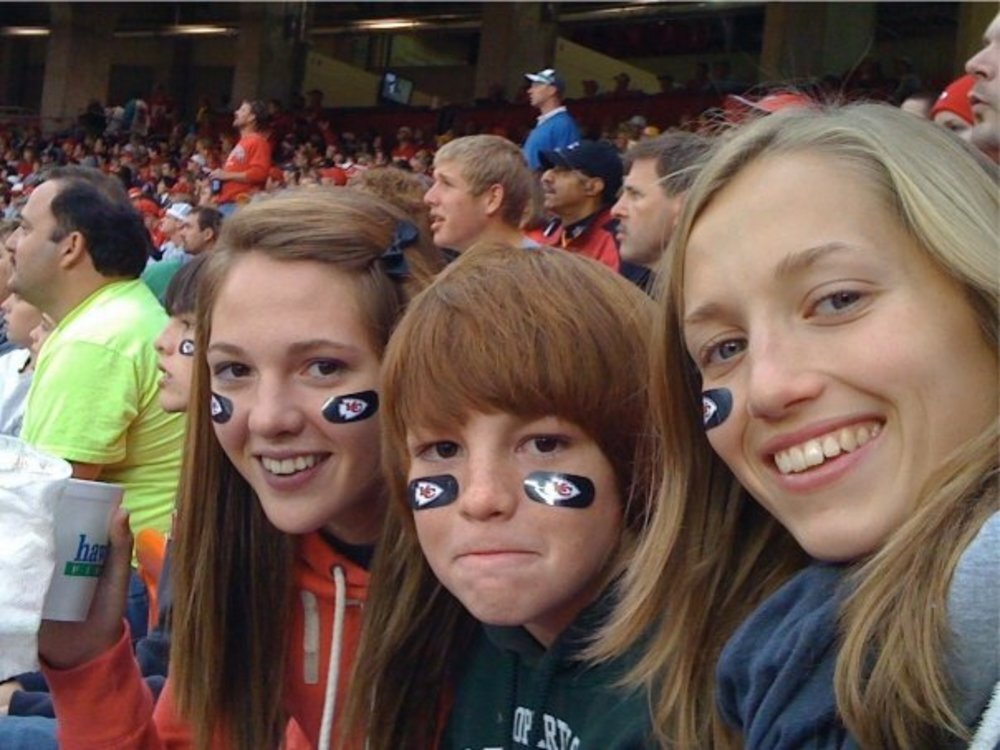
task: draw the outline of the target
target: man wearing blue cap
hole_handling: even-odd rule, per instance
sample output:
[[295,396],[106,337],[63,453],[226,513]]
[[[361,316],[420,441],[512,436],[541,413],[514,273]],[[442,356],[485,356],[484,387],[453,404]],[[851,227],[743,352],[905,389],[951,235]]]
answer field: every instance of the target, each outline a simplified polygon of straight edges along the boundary
[[542,151],[549,151],[565,147],[580,140],[580,132],[576,122],[562,103],[562,97],[565,90],[565,82],[551,67],[536,73],[524,74],[529,83],[528,91],[530,104],[540,111],[536,126],[529,134],[523,146],[523,151],[530,168],[536,171],[542,168],[540,157]]

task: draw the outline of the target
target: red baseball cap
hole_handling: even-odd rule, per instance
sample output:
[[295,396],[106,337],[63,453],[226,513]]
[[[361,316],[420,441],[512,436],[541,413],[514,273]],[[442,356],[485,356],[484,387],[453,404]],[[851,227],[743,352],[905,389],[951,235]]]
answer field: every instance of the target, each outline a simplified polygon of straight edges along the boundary
[[788,91],[778,91],[766,95],[756,100],[751,100],[739,95],[728,95],[725,103],[739,105],[754,110],[770,114],[786,109],[800,107],[800,108],[816,106],[815,100],[803,93]]
[[942,91],[931,110],[930,115],[932,120],[939,112],[946,111],[951,112],[970,125],[975,124],[974,116],[969,96],[972,87],[976,79],[974,75],[968,74],[955,80]]

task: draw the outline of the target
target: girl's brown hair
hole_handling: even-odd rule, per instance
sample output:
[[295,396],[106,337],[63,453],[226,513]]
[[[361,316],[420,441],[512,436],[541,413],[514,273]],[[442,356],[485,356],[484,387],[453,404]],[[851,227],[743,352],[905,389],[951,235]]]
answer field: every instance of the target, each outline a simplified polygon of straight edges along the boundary
[[[285,727],[283,696],[289,606],[292,589],[293,538],[269,523],[252,488],[231,464],[216,440],[209,413],[210,375],[205,359],[200,356],[194,374],[179,507],[171,680],[180,711],[191,726],[197,748],[206,748],[215,736],[225,737],[229,747],[251,750],[278,746]],[[439,264],[437,252],[419,240],[402,250],[412,272],[408,279],[390,277],[389,268],[400,269],[398,255],[389,264],[384,257],[408,217],[380,199],[347,190],[293,189],[251,203],[226,220],[219,243],[202,271],[197,303],[197,351],[206,352],[211,337],[213,306],[231,268],[248,254],[259,253],[284,262],[312,261],[331,265],[355,277],[361,309],[376,352],[381,353],[408,299]]]
[[635,286],[597,264],[554,249],[532,250],[488,243],[468,250],[413,302],[386,351],[382,378],[383,460],[392,500],[386,530],[377,553],[352,698],[354,722],[368,728],[371,750],[432,747],[445,689],[454,677],[477,622],[434,577],[419,547],[405,493],[409,464],[406,437],[408,427],[463,424],[470,412],[505,413],[531,418],[554,415],[578,425],[595,440],[614,468],[625,503],[622,542],[605,571],[608,581],[620,573],[646,515],[645,480],[633,457],[646,412],[647,337],[653,305]]
[[[753,500],[709,446],[701,423],[700,381],[684,346],[683,327],[685,250],[693,226],[714,197],[750,163],[777,155],[805,152],[828,156],[851,168],[942,270],[960,283],[981,325],[984,346],[997,353],[998,289],[994,219],[998,211],[996,172],[945,131],[885,105],[866,104],[775,113],[739,130],[715,153],[695,182],[661,269],[661,303],[652,346],[652,413],[650,449],[663,473],[656,482],[657,502],[623,586],[623,596],[615,616],[592,651],[595,658],[612,658],[653,630],[632,679],[655,689],[654,716],[660,740],[668,747],[684,748],[741,747],[715,710],[714,671],[722,646],[754,608],[809,560],[788,532]],[[841,612],[841,643],[834,680],[838,706],[849,732],[865,748],[937,747],[964,733],[952,707],[954,697],[942,659],[948,639],[946,596],[956,560],[996,505],[998,436],[996,422],[983,435],[955,448],[914,499],[912,515],[873,556],[854,565],[852,593]]]
[[429,187],[424,179],[415,173],[395,166],[382,166],[359,171],[348,179],[348,187],[355,190],[381,198],[405,211],[426,236],[430,236],[429,208],[423,201],[423,197]]
[[210,255],[202,254],[190,260],[177,270],[166,287],[163,298],[163,305],[168,315],[177,316],[195,313],[196,309],[197,291],[201,268]]

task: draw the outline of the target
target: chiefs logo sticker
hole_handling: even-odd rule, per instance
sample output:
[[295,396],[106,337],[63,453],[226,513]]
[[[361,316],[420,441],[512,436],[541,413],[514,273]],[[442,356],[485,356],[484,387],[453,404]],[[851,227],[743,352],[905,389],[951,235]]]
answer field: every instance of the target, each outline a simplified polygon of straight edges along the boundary
[[440,486],[431,482],[423,481],[417,483],[414,494],[418,503],[422,505],[431,502],[445,492]]
[[550,485],[560,499],[567,500],[580,495],[580,490],[574,484],[566,480],[560,479],[553,479]]
[[210,403],[210,415],[212,420],[219,424],[223,424],[229,421],[233,413],[233,406],[231,401],[225,397],[212,392]]
[[706,426],[718,411],[718,407],[715,402],[708,398],[703,396],[703,421]]
[[529,474],[523,481],[525,492],[530,500],[554,507],[585,508],[592,504],[595,496],[595,491],[593,483],[590,479],[582,476],[552,472],[539,471]]
[[452,475],[440,475],[430,477],[419,478],[411,481],[408,486],[408,497],[410,505],[413,510],[421,510],[439,507],[452,503],[458,498],[458,482]]
[[346,420],[352,420],[358,417],[367,409],[368,405],[366,402],[355,398],[345,398],[340,400],[338,407],[338,412],[341,417]]
[[327,400],[322,409],[323,417],[331,423],[345,423],[361,421],[374,415],[378,408],[378,394],[374,391],[366,391],[362,392],[333,397]]
[[723,423],[730,414],[732,407],[732,396],[729,389],[721,388],[704,391],[702,395],[703,417],[703,425],[706,430],[713,428]]

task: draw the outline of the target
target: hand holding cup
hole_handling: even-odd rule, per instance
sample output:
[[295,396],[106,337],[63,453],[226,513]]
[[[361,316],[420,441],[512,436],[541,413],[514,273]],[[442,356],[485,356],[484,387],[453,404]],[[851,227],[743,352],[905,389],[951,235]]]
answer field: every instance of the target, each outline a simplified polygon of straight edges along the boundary
[[129,528],[127,511],[118,507],[112,516],[109,526],[109,550],[86,619],[82,621],[59,621],[43,618],[38,639],[39,657],[50,666],[59,669],[70,669],[93,659],[112,647],[122,635],[123,621],[131,571],[132,536]]

